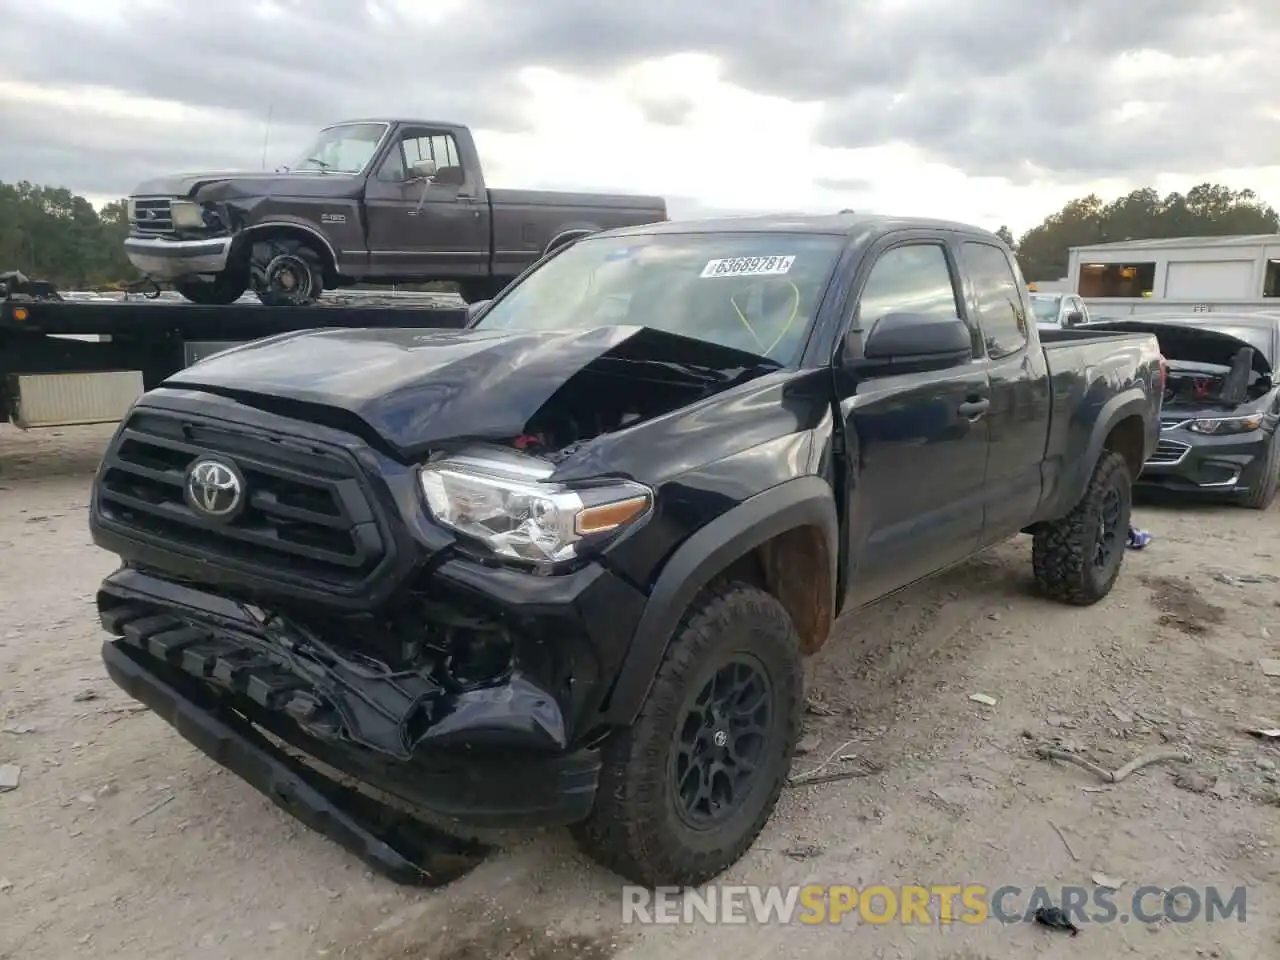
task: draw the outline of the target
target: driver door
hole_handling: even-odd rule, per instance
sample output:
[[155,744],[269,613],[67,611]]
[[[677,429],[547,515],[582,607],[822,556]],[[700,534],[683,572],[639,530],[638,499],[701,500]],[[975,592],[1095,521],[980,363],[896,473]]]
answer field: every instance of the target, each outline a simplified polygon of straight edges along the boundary
[[987,471],[988,425],[984,415],[967,415],[964,408],[989,397],[990,386],[981,342],[968,315],[954,256],[943,238],[922,236],[880,250],[862,284],[852,325],[864,338],[884,315],[901,312],[961,318],[971,327],[973,359],[952,368],[866,377],[849,386],[836,377],[849,467],[846,514],[849,555],[854,561],[848,572],[847,603],[857,607],[962,560],[977,550],[984,523],[984,489]]
[[[490,214],[487,200],[470,172],[463,165],[455,139],[449,132],[422,128],[402,128],[377,170],[367,181],[365,195],[371,273],[381,276],[420,276],[448,278],[488,275],[489,269]],[[424,164],[435,169],[432,179],[419,178],[413,167]]]

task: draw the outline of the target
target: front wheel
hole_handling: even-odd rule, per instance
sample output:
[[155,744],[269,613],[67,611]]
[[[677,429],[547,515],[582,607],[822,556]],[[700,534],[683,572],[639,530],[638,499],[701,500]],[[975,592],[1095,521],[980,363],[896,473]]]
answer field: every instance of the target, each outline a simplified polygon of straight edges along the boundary
[[268,306],[301,306],[313,303],[322,295],[324,288],[323,258],[317,251],[302,241],[291,239],[268,239],[254,243],[250,257],[250,268],[255,290],[260,302]]
[[191,279],[176,280],[172,283],[176,291],[189,302],[200,305],[226,305],[236,302],[245,292],[248,286],[248,280],[246,276],[227,273],[216,276],[213,280]]
[[1131,483],[1127,463],[1119,453],[1104,450],[1080,502],[1065,517],[1045,525],[1035,533],[1033,543],[1033,568],[1036,584],[1045,595],[1061,602],[1082,606],[1094,604],[1105,597],[1113,587],[1124,558],[1132,504]]
[[633,882],[650,886],[695,885],[707,882],[740,859],[759,835],[778,801],[794,752],[803,706],[803,681],[799,642],[791,619],[776,598],[745,583],[731,582],[707,588],[699,594],[681,621],[635,724],[607,741],[596,805],[589,819],[573,829],[579,844],[593,859]]

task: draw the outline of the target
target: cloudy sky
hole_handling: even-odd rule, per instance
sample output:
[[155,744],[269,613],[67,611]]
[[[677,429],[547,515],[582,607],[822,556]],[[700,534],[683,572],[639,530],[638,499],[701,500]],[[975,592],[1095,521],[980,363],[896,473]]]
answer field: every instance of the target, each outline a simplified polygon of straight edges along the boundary
[[1205,179],[1254,188],[1280,206],[1280,2],[1269,0],[392,0],[0,0],[0,180],[62,184],[99,202],[126,194],[137,181],[163,171],[257,168],[291,161],[318,125],[350,117],[403,115],[466,122],[475,129],[491,186],[638,191],[666,195],[676,216],[725,211],[858,209],[943,216],[1024,231],[1069,199],[1094,190],[1111,197],[1139,185],[1181,190]]

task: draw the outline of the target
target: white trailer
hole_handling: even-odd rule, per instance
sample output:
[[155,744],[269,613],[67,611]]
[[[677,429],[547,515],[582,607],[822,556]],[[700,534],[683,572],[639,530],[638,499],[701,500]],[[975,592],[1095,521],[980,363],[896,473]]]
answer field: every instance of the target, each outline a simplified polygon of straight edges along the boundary
[[1127,241],[1070,248],[1067,281],[1069,289],[1083,297],[1093,320],[1156,312],[1237,312],[1280,311],[1280,234],[1192,237]]

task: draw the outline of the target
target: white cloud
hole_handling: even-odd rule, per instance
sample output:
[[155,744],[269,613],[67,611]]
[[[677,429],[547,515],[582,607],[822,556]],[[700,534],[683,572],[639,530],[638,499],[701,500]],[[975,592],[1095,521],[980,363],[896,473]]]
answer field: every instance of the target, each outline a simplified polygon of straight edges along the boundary
[[[1248,188],[1280,203],[1280,166],[1244,166],[1255,152],[1247,129],[1230,138],[1203,135],[1170,93],[1195,89],[1199,108],[1220,88],[1225,96],[1262,88],[1258,4],[1182,5],[1168,17],[1181,22],[1140,38],[1143,48],[1127,49],[1110,24],[1109,5],[1079,0],[1093,12],[1046,0],[1041,34],[1026,34],[1026,46],[1012,51],[1004,40],[978,51],[985,34],[974,25],[950,31],[955,12],[934,16],[928,6],[881,3],[863,10],[865,31],[845,35],[834,0],[799,0],[793,13],[779,0],[743,0],[762,27],[717,32],[700,7],[669,1],[624,15],[600,1],[435,0],[221,0],[176,8],[158,0],[49,0],[16,10],[0,43],[0,179],[58,183],[101,201],[125,194],[141,178],[178,169],[261,166],[266,118],[272,115],[267,167],[289,161],[323,121],[392,110],[472,123],[493,186],[644,192],[670,197],[674,212],[857,209],[932,216],[1025,230],[1073,198],[1092,192],[1109,198],[1146,185],[1168,193],[1208,180]],[[967,17],[977,23],[1001,24],[1000,0],[980,0]],[[1117,85],[1114,103],[1093,87],[1072,88],[1090,69]],[[1273,127],[1280,127],[1280,99],[1247,106]],[[951,91],[938,82],[936,66],[963,66]],[[792,24],[786,43],[766,43],[772,22]],[[271,37],[284,21],[298,34],[284,47]],[[859,137],[859,102],[881,111],[866,118],[867,137]],[[245,16],[260,21],[266,36],[236,28]],[[1209,54],[1188,45],[1196,35],[1212,41]],[[1056,144],[1082,146],[1056,163]],[[1252,64],[1254,80],[1242,78],[1240,62]],[[983,146],[966,161],[965,144]],[[820,40],[844,35],[841,46]]]

